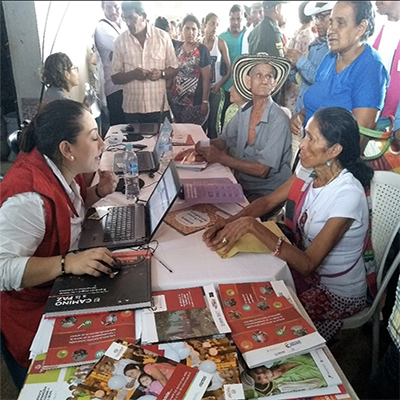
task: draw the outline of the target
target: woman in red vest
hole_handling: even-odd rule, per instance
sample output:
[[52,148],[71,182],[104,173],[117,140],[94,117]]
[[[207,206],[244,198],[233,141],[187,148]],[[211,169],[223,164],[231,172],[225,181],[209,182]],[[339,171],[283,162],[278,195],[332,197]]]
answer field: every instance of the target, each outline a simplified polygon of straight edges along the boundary
[[68,273],[79,275],[86,274],[97,276],[113,272],[100,261],[110,264],[114,261],[111,252],[105,248],[97,248],[76,254],[69,252],[76,249],[86,208],[115,190],[117,178],[112,171],[99,171],[100,180],[98,184],[87,189],[82,178],[82,173],[92,173],[98,170],[104,143],[98,134],[97,125],[89,111],[80,103],[70,100],[56,100],[43,107],[20,136],[20,152],[14,164],[1,183],[0,234],[1,343],[2,354],[17,387],[21,388],[29,365],[29,348],[38,327],[53,280],[60,275]]
[[[365,191],[369,186],[374,171],[360,160],[359,128],[354,116],[344,108],[332,107],[319,109],[306,125],[305,136],[300,145],[300,162],[294,175],[284,184],[271,194],[255,201],[236,215],[218,222],[211,228],[205,232],[203,237],[207,245],[213,250],[223,249],[225,255],[244,234],[251,233],[272,250],[272,254],[287,262],[291,270],[299,298],[321,335],[328,341],[340,330],[343,319],[361,310],[366,305],[367,279],[363,256],[365,243],[368,236],[369,212]],[[286,242],[279,237],[255,219],[266,214],[286,200],[286,225],[292,230],[294,246]]]

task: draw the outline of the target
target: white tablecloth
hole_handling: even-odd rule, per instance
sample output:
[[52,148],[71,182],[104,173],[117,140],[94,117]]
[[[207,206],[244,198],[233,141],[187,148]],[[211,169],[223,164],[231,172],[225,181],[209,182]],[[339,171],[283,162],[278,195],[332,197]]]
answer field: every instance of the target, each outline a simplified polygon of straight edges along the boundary
[[[217,253],[209,250],[202,240],[203,231],[185,236],[163,222],[154,237],[158,243],[158,247],[152,260],[152,282],[153,290],[162,290],[205,285],[211,283],[250,282],[276,280],[284,280],[287,285],[294,287],[292,277],[287,264],[278,258],[267,254],[240,253],[229,259],[221,259]],[[180,178],[195,178],[228,177],[234,182],[236,181],[230,169],[219,164],[212,164],[202,171],[194,171],[178,168]],[[174,134],[174,140],[185,140],[187,134],[191,134],[195,142],[206,137],[200,126],[189,124],[173,124]],[[120,193],[114,193],[99,201],[96,205],[101,206],[120,205],[127,204],[125,196]],[[157,173],[154,178],[149,178],[146,173],[139,176],[145,181],[145,185],[140,194],[140,199],[147,199],[154,187],[153,183],[161,176]],[[114,152],[106,151],[103,156],[101,165],[102,169],[112,169]],[[156,141],[155,137],[146,138],[140,142],[148,146],[147,150],[152,150]],[[177,200],[172,209],[182,208],[186,205],[183,200]],[[186,148],[182,146],[174,146],[174,154]],[[112,126],[108,132],[117,132],[121,126]],[[162,264],[163,263],[174,272],[169,272]],[[155,247],[153,242],[151,247]]]

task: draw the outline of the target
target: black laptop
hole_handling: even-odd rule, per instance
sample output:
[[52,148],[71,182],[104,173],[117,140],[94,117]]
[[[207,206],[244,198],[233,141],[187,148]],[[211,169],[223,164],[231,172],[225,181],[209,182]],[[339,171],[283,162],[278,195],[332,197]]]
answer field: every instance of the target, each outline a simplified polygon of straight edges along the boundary
[[[160,162],[159,144],[160,136],[158,136],[157,141],[154,147],[153,151],[136,151],[138,159],[138,165],[139,173],[145,173],[154,172],[158,171]],[[123,161],[124,153],[115,153],[114,158],[114,162],[113,169],[116,174],[119,175],[123,174]],[[167,127],[171,136],[173,131],[172,126],[170,122],[166,116],[161,128]]]
[[181,186],[179,178],[174,162],[171,161],[161,177],[146,204],[137,203],[125,206],[101,207],[97,207],[94,213],[86,217],[81,234],[79,242],[79,249],[86,249],[96,247],[106,247],[110,249],[125,248],[141,245],[149,243],[180,192]]

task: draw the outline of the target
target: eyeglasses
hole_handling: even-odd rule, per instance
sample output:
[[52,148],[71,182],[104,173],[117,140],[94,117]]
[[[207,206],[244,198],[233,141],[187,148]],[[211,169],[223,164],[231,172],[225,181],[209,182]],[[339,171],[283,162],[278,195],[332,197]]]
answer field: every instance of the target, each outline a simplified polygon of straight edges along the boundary
[[316,21],[321,22],[325,20],[327,16],[330,16],[331,12],[332,11],[327,11],[325,12],[320,13],[316,15],[313,15],[312,17],[314,21]]
[[70,71],[75,70],[78,72],[79,72],[79,67],[77,66],[73,66],[70,70]]

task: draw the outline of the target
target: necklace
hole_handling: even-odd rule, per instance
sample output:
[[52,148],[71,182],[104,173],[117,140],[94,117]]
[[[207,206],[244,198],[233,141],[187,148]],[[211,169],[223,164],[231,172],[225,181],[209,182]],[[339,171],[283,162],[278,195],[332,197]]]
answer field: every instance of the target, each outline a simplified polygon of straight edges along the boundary
[[[308,219],[308,212],[312,206],[326,187],[335,179],[338,177],[342,170],[343,169],[339,169],[328,181],[326,184],[321,187],[319,191],[311,202],[305,206],[305,208],[298,221],[298,225],[300,230],[304,235],[305,233],[304,229]],[[315,214],[315,212],[314,212],[308,224],[308,226],[310,226],[314,218]],[[307,190],[307,192],[306,197],[312,185],[312,182]]]

